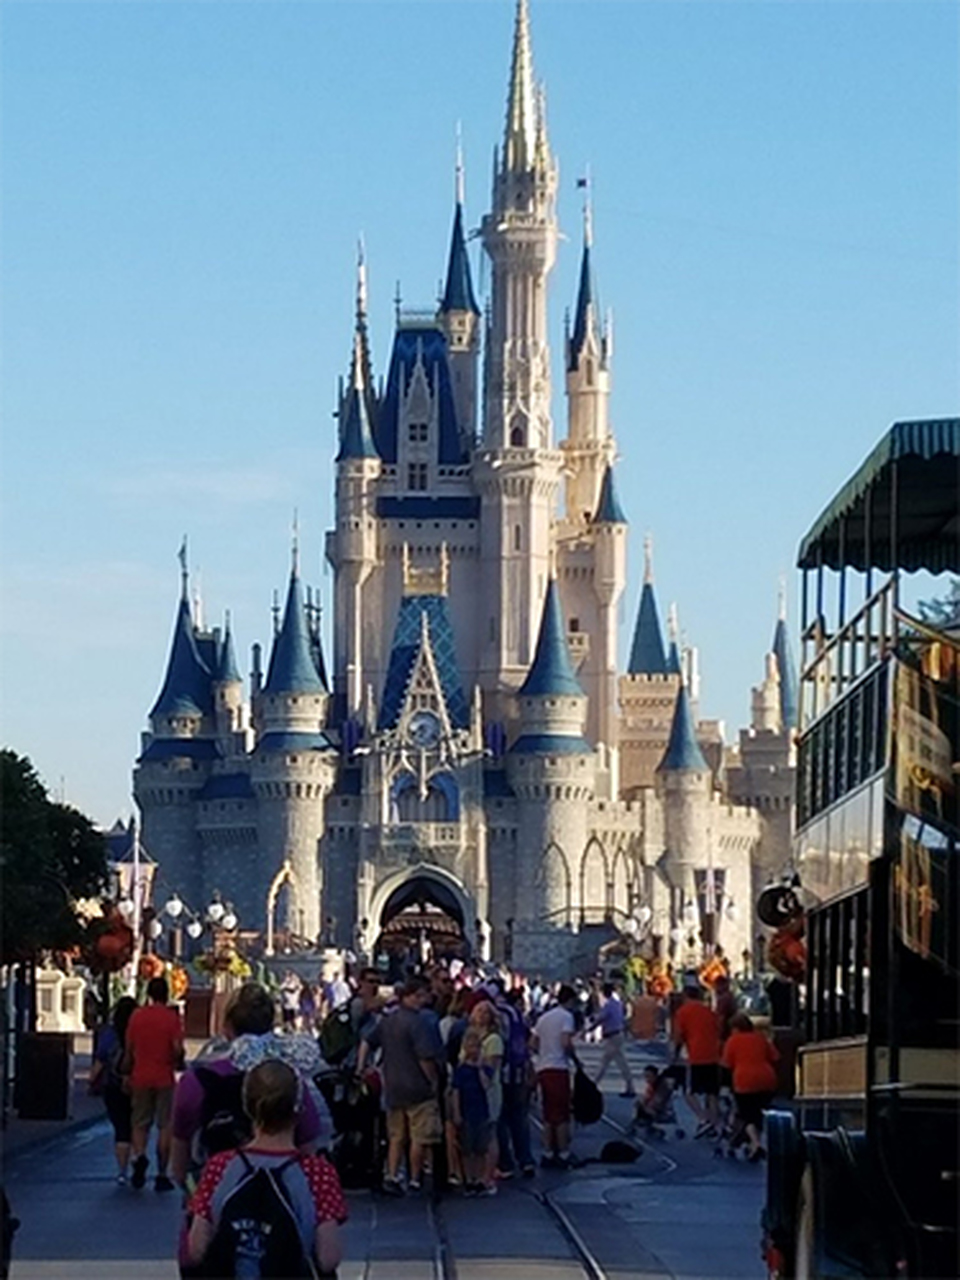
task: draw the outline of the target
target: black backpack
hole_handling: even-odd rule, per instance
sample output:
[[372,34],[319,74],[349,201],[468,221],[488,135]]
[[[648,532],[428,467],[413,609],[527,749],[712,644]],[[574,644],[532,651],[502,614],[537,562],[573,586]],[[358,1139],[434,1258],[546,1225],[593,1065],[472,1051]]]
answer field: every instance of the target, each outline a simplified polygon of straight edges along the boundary
[[226,1196],[212,1241],[202,1263],[202,1274],[210,1280],[225,1280],[236,1277],[252,1280],[314,1280],[318,1273],[311,1259],[304,1250],[297,1218],[283,1182],[283,1172],[299,1162],[296,1156],[273,1168],[255,1167],[241,1150],[237,1156],[244,1163],[245,1171],[239,1182]]
[[572,1108],[574,1120],[581,1125],[593,1124],[600,1120],[603,1114],[604,1106],[603,1093],[578,1065],[576,1069],[573,1088]]
[[352,1008],[354,996],[351,999],[330,1011],[322,1023],[319,1034],[320,1049],[327,1064],[337,1066],[344,1062],[358,1042],[358,1030],[354,1023]]
[[204,1162],[214,1154],[239,1148],[252,1138],[252,1125],[244,1110],[242,1098],[244,1075],[240,1071],[223,1074],[198,1064],[193,1069],[204,1091],[199,1134],[199,1154]]

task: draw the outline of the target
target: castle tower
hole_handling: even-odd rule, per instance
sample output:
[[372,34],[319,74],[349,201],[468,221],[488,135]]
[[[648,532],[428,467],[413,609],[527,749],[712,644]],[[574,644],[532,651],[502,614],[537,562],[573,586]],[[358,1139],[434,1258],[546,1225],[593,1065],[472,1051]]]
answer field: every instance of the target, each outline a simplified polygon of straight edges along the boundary
[[[550,537],[562,457],[553,447],[550,402],[550,364],[547,334],[547,278],[555,260],[558,231],[555,208],[557,169],[547,142],[543,97],[535,93],[526,0],[518,0],[504,144],[495,164],[492,210],[482,221],[483,243],[492,263],[491,300],[485,343],[484,419],[481,448],[475,457],[474,476],[482,501],[481,593],[486,614],[481,623],[481,683],[488,696],[518,686],[532,657],[540,613],[550,569]],[[500,697],[493,715],[502,714],[504,698]]]
[[594,537],[594,565],[593,584],[598,603],[598,620],[594,666],[597,673],[595,704],[596,731],[595,742],[601,747],[608,777],[607,798],[614,799],[619,796],[619,728],[617,674],[617,615],[626,580],[626,548],[627,520],[616,491],[612,465],[608,464],[604,471],[597,505],[592,517]]
[[477,425],[477,376],[480,339],[480,313],[474,294],[464,232],[464,176],[462,159],[458,142],[456,178],[456,201],[445,287],[437,318],[447,339],[452,382],[458,422],[468,448],[475,443]]
[[565,355],[568,408],[568,435],[561,445],[566,461],[566,514],[569,521],[583,523],[589,521],[599,502],[601,486],[616,451],[609,425],[610,367],[610,344],[608,331],[601,325],[592,259],[592,212],[588,195],[584,209],[584,235],[579,284],[572,331],[567,334]]
[[383,469],[373,436],[366,366],[368,362],[364,325],[358,321],[355,331],[349,391],[341,401],[339,417],[340,445],[336,460],[336,528],[327,535],[326,555],[334,570],[334,694],[338,718],[346,719],[360,716],[366,680],[364,668],[363,625],[365,607],[370,607],[364,590],[378,561],[376,506],[376,483]]
[[507,776],[520,801],[518,839],[519,862],[513,873],[517,896],[517,916],[557,929],[568,923],[577,905],[574,895],[580,861],[587,843],[589,802],[595,796],[595,766],[593,750],[583,736],[587,700],[573,670],[556,582],[552,578],[547,586],[534,661],[518,693],[520,734],[507,755]]
[[665,847],[664,868],[675,893],[675,911],[678,915],[687,904],[696,902],[695,868],[704,862],[711,841],[710,816],[711,770],[697,740],[687,688],[681,684],[677,693],[667,748],[657,768],[657,775],[663,798]]
[[769,652],[765,658],[765,677],[761,684],[751,690],[751,725],[754,730],[760,732],[779,732],[781,728],[781,695],[779,671],[775,654]]
[[620,679],[620,783],[622,797],[634,799],[640,788],[654,786],[657,767],[668,739],[674,705],[681,679],[680,672],[672,669],[664,645],[655,593],[652,554],[652,539],[647,535],[644,544],[645,564],[642,591],[626,674]]
[[[258,872],[256,889],[262,898],[248,906],[258,920],[266,915],[267,894],[274,879],[288,868],[289,889],[284,902],[283,918],[275,923],[306,939],[316,939],[320,926],[319,842],[323,833],[325,797],[333,786],[336,757],[323,731],[329,698],[315,660],[295,550],[282,622],[274,640],[266,679],[253,704],[257,740],[251,764],[251,782],[258,804]],[[251,889],[245,882],[242,888],[249,894]]]
[[790,647],[786,619],[786,593],[782,584],[779,599],[778,616],[772,646],[772,651],[775,657],[780,683],[780,702],[781,722],[784,729],[794,731],[798,728],[799,705],[798,678]]
[[196,806],[213,764],[223,753],[218,741],[211,668],[201,655],[189,597],[185,541],[180,551],[181,589],[167,666],[161,690],[149,714],[150,731],[143,735],[142,748],[134,773],[134,795],[142,815],[142,841],[147,853],[164,867],[164,880],[189,901],[201,902],[203,885],[199,842],[196,831]]
[[[235,746],[243,750],[242,732],[244,728],[243,705],[243,684],[235,653],[229,612],[225,620],[223,636],[219,646],[218,662],[213,685],[218,735],[225,755],[233,754]],[[241,738],[239,744],[234,737],[239,734]]]

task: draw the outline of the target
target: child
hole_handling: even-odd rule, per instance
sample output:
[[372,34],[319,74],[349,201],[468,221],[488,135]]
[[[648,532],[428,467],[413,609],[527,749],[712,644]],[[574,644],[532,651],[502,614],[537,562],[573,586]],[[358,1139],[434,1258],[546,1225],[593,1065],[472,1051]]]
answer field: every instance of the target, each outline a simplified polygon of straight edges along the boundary
[[[341,1257],[339,1224],[346,1220],[347,1210],[336,1171],[323,1157],[300,1154],[295,1144],[294,1133],[302,1100],[302,1084],[296,1072],[281,1060],[267,1060],[245,1074],[242,1103],[253,1124],[253,1139],[241,1149],[214,1155],[207,1163],[191,1204],[192,1222],[189,1229],[185,1261],[190,1265],[206,1264],[201,1274],[232,1276],[252,1274],[308,1274],[307,1259],[318,1265],[322,1275],[334,1274]],[[280,1244],[291,1252],[285,1270],[275,1267]]]
[[482,1061],[482,1037],[478,1030],[470,1026],[464,1034],[461,1060],[453,1075],[451,1097],[453,1108],[453,1120],[457,1127],[465,1177],[464,1194],[473,1196],[495,1194],[495,1185],[492,1189],[484,1183],[486,1161],[493,1130],[488,1099],[488,1086]]

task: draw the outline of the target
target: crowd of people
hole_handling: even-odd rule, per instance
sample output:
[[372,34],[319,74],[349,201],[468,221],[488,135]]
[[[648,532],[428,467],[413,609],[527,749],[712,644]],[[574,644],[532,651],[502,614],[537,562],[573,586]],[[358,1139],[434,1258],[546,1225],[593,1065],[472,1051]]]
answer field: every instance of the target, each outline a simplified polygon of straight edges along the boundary
[[[242,1257],[277,1249],[289,1267],[298,1251],[325,1275],[334,1272],[340,1255],[339,1227],[347,1215],[336,1151],[353,1117],[366,1116],[371,1126],[363,1174],[390,1196],[417,1194],[427,1176],[459,1188],[465,1196],[493,1197],[504,1179],[536,1176],[531,1139],[531,1105],[539,1098],[542,1167],[563,1171],[572,1167],[571,1135],[576,1108],[574,1082],[584,1074],[577,1046],[596,1039],[600,1051],[594,1086],[615,1066],[622,1078],[622,1096],[635,1100],[636,1124],[651,1131],[670,1113],[670,1095],[680,1078],[697,1122],[696,1136],[721,1136],[721,1092],[733,1092],[736,1126],[751,1159],[763,1158],[762,1116],[776,1089],[776,1049],[739,1005],[724,967],[714,955],[709,968],[674,979],[665,966],[651,967],[630,997],[621,982],[551,983],[457,961],[429,965],[394,987],[385,987],[375,967],[312,987],[288,971],[275,993],[249,981],[232,995],[220,1030],[186,1066],[182,1025],[163,978],[150,980],[143,1006],[123,996],[96,1040],[91,1086],[102,1095],[114,1132],[118,1182],[140,1191],[147,1183],[149,1135],[156,1129],[154,1187],[161,1194],[180,1186],[186,1197],[179,1260],[183,1276],[240,1274]],[[673,1043],[674,1064],[644,1067],[638,1087],[625,1048],[631,1032]]]

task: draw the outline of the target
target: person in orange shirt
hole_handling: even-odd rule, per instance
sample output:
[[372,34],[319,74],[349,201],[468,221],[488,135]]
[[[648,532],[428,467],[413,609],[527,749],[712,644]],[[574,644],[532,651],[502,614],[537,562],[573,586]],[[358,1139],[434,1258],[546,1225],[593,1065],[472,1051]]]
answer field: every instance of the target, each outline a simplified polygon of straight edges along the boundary
[[673,1037],[678,1058],[682,1048],[686,1049],[689,1064],[688,1101],[699,1122],[695,1138],[717,1133],[718,1115],[718,1098],[720,1083],[720,1039],[718,1018],[703,1002],[703,990],[698,984],[685,987],[684,1000],[673,1019]]
[[777,1086],[777,1074],[774,1064],[780,1059],[776,1047],[756,1028],[747,1014],[739,1011],[731,1021],[731,1033],[723,1050],[723,1065],[731,1070],[734,1096],[739,1117],[744,1126],[750,1145],[749,1158],[754,1161],[762,1159],[765,1154],[761,1139],[763,1123],[763,1111],[770,1106]]

